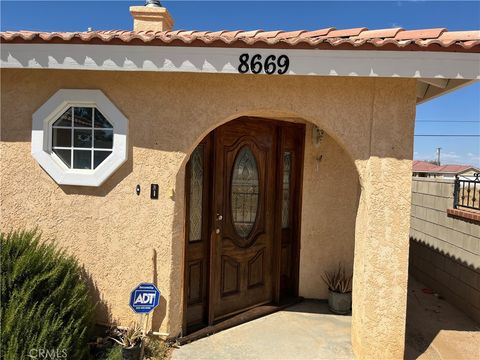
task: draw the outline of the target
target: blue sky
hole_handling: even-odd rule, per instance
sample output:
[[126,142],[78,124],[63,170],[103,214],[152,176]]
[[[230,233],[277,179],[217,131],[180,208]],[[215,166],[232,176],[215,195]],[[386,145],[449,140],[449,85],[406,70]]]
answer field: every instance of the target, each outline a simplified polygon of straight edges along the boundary
[[[171,13],[175,21],[175,29],[218,30],[223,29],[282,29],[286,30],[301,29],[316,29],[328,27],[345,28],[356,27],[379,28],[400,27],[413,29],[443,27],[453,30],[480,30],[480,1],[283,1],[161,1]],[[417,107],[414,158],[422,160],[434,159],[437,146],[442,148],[442,163],[464,163],[480,166],[480,137],[422,137],[417,135],[453,134],[480,135],[480,82],[463,88]],[[96,29],[132,29],[132,20],[127,7],[134,5],[142,5],[144,1],[1,1],[1,30],[84,31],[89,27]]]

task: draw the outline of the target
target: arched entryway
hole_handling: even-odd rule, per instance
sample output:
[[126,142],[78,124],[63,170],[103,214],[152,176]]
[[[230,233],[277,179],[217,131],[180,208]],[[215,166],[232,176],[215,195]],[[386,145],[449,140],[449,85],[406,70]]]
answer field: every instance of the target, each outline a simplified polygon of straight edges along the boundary
[[305,124],[249,117],[242,117],[218,127],[205,137],[193,152],[186,167],[186,220],[184,333],[216,323],[250,309],[267,304],[279,304],[298,296],[300,210],[305,131]]

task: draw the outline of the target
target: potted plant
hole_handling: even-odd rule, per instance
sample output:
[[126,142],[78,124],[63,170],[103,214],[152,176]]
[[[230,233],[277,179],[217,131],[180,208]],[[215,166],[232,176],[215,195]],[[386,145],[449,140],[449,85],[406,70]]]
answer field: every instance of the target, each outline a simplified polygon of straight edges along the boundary
[[331,311],[337,314],[347,314],[351,312],[352,298],[352,275],[347,276],[346,274],[345,267],[339,264],[336,270],[332,271],[325,271],[324,276],[321,277],[328,287],[329,291],[328,304]]
[[133,325],[124,330],[117,329],[116,332],[118,338],[110,338],[122,346],[122,360],[141,360],[142,344],[143,340],[145,336],[144,335],[140,327],[136,322]]

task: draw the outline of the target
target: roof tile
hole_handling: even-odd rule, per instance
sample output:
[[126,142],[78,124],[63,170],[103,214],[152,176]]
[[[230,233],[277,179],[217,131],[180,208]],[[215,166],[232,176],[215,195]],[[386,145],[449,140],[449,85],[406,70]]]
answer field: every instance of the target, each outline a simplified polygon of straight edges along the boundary
[[447,31],[442,33],[439,37],[439,39],[444,40],[466,41],[467,40],[480,40],[480,30],[476,31]]
[[277,36],[278,39],[285,39],[298,38],[301,34],[306,32],[306,30],[299,30],[295,31],[292,31],[279,33]]
[[402,31],[404,29],[400,28],[392,28],[388,29],[368,30],[363,31],[357,36],[356,37],[360,39],[364,39],[383,38],[392,38],[396,36],[398,32]]
[[335,29],[334,27],[330,27],[330,28],[321,29],[313,31],[309,31],[305,32],[300,35],[303,38],[313,38],[322,36],[326,36],[327,34]]
[[408,40],[417,39],[436,39],[443,33],[448,30],[445,28],[436,28],[434,29],[409,30],[404,30],[399,32],[395,37],[395,39],[400,40],[405,40],[410,39]]
[[234,38],[240,33],[245,31],[243,30],[236,30],[234,31],[226,31],[222,33],[222,37],[229,37]]
[[438,165],[425,161],[414,160],[412,166],[413,172],[418,172],[441,173],[457,173],[462,172],[469,169],[476,169],[476,167],[469,165],[460,165],[454,164]]
[[253,38],[259,33],[264,31],[262,30],[252,30],[250,31],[244,31],[240,32],[235,36],[238,38]]
[[142,41],[145,45],[168,45],[173,42],[175,46],[235,46],[238,41],[241,46],[254,46],[258,47],[257,42],[265,47],[302,48],[308,48],[349,46],[353,48],[364,49],[380,49],[386,45],[390,50],[394,45],[400,50],[404,49],[409,50],[415,49],[419,50],[438,51],[449,49],[453,51],[468,51],[480,52],[480,30],[450,32],[443,28],[412,30],[404,30],[400,28],[372,30],[365,28],[337,29],[330,27],[311,31],[299,30],[286,32],[279,30],[273,31],[253,30],[249,31],[237,30],[222,30],[213,32],[189,30],[161,31],[135,31],[118,30],[75,32],[52,32],[12,31],[0,32],[0,40],[4,43],[54,42],[59,43],[86,43],[102,41],[106,44],[127,44],[133,41],[137,44]]
[[255,38],[259,39],[276,38],[279,34],[283,32],[282,30],[278,30],[274,31],[268,31],[260,32],[255,35]]
[[338,30],[334,30],[328,33],[328,34],[324,36],[330,38],[335,37],[348,37],[357,36],[362,32],[368,30],[367,28],[355,28]]

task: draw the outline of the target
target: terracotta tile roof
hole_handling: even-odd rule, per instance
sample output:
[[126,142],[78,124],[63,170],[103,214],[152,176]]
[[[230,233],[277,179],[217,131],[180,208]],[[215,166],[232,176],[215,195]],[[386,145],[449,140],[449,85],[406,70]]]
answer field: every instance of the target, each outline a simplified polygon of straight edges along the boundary
[[443,173],[459,173],[472,168],[476,169],[474,167],[467,165],[442,165],[444,166],[439,166],[439,168],[438,172]]
[[459,173],[469,169],[477,169],[473,166],[469,165],[456,165],[452,164],[444,165],[439,166],[425,161],[420,161],[414,160],[412,168],[413,172],[417,172],[440,173]]
[[245,31],[241,30],[231,31],[225,30],[212,32],[206,31],[190,31],[182,30],[155,32],[151,31],[142,31],[138,32],[117,30],[103,31],[73,32],[52,32],[12,31],[0,32],[0,42],[5,43],[44,43],[101,44],[124,45],[193,46],[226,47],[281,48],[316,49],[326,49],[399,50],[448,51],[480,52],[480,30],[468,31],[448,31],[444,28],[412,30],[405,30],[401,28],[369,30],[365,28],[337,29],[331,27],[312,31],[303,30],[291,31],[269,31],[259,30]]

